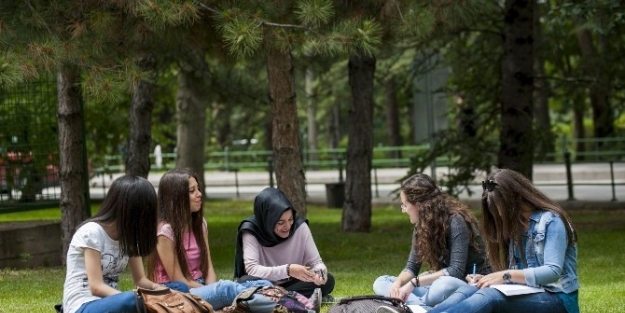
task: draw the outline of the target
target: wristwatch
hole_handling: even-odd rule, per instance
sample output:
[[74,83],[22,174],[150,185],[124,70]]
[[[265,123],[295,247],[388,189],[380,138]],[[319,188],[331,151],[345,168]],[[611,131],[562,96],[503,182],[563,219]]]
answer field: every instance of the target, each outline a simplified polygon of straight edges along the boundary
[[503,282],[506,284],[510,284],[512,283],[511,279],[511,275],[507,270],[505,273],[504,271],[503,278]]

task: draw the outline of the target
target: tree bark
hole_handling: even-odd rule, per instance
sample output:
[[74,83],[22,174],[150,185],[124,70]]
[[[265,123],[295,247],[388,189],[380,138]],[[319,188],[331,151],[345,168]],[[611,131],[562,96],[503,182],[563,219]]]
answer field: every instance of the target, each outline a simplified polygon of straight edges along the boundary
[[477,134],[477,115],[475,112],[474,103],[467,101],[464,97],[460,95],[456,97],[457,127],[457,132],[461,137],[470,138],[475,138]]
[[[388,145],[394,147],[398,147],[403,145],[400,128],[398,103],[397,100],[397,89],[395,80],[393,76],[391,76],[385,81],[384,88],[385,92],[386,112],[386,117],[389,140]],[[389,157],[396,159],[401,158],[401,151],[396,150],[390,153]]]
[[[129,175],[138,176],[147,178],[150,170],[150,157],[152,139],[151,135],[152,127],[152,114],[154,107],[154,96],[155,86],[153,82],[147,79],[143,79],[137,82],[132,93],[132,100],[130,114],[130,132],[127,151],[125,173]],[[147,54],[136,59],[139,66],[149,71],[154,68],[154,61],[152,57]]]
[[600,76],[602,72],[597,70],[598,65],[595,54],[595,48],[592,39],[592,35],[588,29],[579,27],[581,28],[577,32],[577,36],[581,51],[582,57],[583,72],[591,76],[593,80],[589,87],[589,94],[591,106],[593,110],[593,120],[594,136],[598,138],[602,138],[614,136],[614,120],[613,111],[609,101],[608,88],[607,84],[602,84],[601,81],[609,81]]
[[209,82],[208,66],[204,59],[204,53],[198,49],[190,47],[187,54],[179,60],[178,88],[176,96],[177,124],[177,143],[176,166],[190,168],[198,177],[200,186],[205,186],[204,172],[206,132],[206,110],[209,104],[208,86]]
[[[574,138],[586,138],[584,123],[584,112],[586,112],[586,107],[584,103],[583,99],[573,99],[573,124],[574,130],[573,134]],[[585,156],[582,154],[586,151],[586,147],[584,141],[575,141],[575,146],[574,148],[576,152],[575,157],[575,161],[581,161],[585,159]]]
[[337,149],[339,147],[339,143],[341,139],[341,127],[340,129],[341,121],[340,111],[341,105],[340,101],[336,98],[330,110],[330,114],[328,116],[328,135],[329,147],[333,149]]
[[267,70],[270,94],[270,101],[272,105],[272,146],[277,187],[288,197],[298,214],[306,218],[307,214],[305,186],[305,173],[303,168],[299,138],[299,126],[297,114],[294,69],[292,58],[290,51],[283,51],[271,45],[269,41],[270,36],[266,36],[265,49],[267,61]]
[[59,153],[60,171],[59,175],[61,192],[60,198],[62,243],[62,264],[66,263],[66,255],[73,235],[78,225],[90,216],[89,197],[86,180],[88,174],[86,168],[85,155],[84,126],[83,122],[84,116],[81,104],[79,84],[79,72],[77,68],[68,64],[62,64],[57,74],[57,110],[59,145]]
[[347,153],[347,160],[345,194],[345,201],[343,206],[342,231],[352,231],[369,232],[371,225],[372,202],[371,185],[371,175],[373,148],[373,110],[374,102],[373,93],[376,62],[375,57],[360,54],[350,56],[348,66],[351,95],[351,102],[349,112],[349,124],[348,129],[349,139]]
[[534,149],[533,144],[533,55],[533,28],[534,0],[506,0],[504,10],[504,55],[502,63],[502,91],[500,145],[498,157],[498,167],[514,169],[531,179],[532,173]]
[[534,67],[535,77],[539,77],[535,81],[534,97],[535,105],[535,115],[538,144],[537,143],[538,154],[542,160],[553,161],[553,157],[547,157],[551,155],[555,152],[555,135],[551,128],[551,124],[549,108],[549,97],[550,91],[549,86],[545,78],[544,59],[544,50],[547,45],[544,44],[540,22],[541,15],[539,10],[540,6],[536,4],[534,16],[534,30],[535,46]]

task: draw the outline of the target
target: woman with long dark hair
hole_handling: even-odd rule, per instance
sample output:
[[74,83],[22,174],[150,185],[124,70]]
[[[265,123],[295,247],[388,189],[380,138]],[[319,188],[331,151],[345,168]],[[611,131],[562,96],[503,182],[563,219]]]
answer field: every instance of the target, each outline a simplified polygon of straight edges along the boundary
[[202,188],[198,183],[197,176],[188,169],[174,169],[164,174],[159,183],[158,194],[159,219],[158,228],[155,232],[158,236],[157,250],[148,258],[148,272],[151,278],[159,283],[167,285],[183,283],[188,288],[188,292],[199,296],[208,302],[217,310],[230,305],[238,294],[249,287],[258,286],[270,286],[271,282],[262,280],[241,284],[227,280],[218,280],[212,263],[209,245],[207,225],[203,212]]
[[121,176],[113,182],[98,212],[79,226],[73,236],[67,254],[67,268],[63,294],[63,311],[67,313],[136,312],[136,294],[131,291],[123,292],[119,290],[119,276],[125,269],[127,265],[130,267],[132,279],[136,286],[149,289],[158,289],[163,287],[145,277],[142,257],[149,255],[156,248],[157,204],[156,193],[150,182],[141,177]]

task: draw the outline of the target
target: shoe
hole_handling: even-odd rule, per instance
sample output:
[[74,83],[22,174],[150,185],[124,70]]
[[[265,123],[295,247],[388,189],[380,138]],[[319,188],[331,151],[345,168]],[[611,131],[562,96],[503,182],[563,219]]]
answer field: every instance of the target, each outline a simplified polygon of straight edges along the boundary
[[336,299],[330,294],[329,294],[322,297],[322,303],[326,303],[331,304],[336,302]]
[[387,306],[381,306],[377,308],[376,313],[400,313],[399,311],[391,307]]
[[321,304],[322,300],[322,293],[320,288],[315,288],[313,292],[313,293],[309,299],[310,303],[312,304],[313,310],[317,313],[321,312],[320,311]]

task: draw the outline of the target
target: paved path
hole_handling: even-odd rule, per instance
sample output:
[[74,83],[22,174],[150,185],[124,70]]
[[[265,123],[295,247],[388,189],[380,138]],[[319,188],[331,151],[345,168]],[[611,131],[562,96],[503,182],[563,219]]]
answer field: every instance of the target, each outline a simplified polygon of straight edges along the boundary
[[[615,199],[619,201],[625,201],[625,162],[613,164],[612,171],[608,163],[573,164],[572,169],[572,177],[575,185],[573,190],[575,200],[597,202],[609,202]],[[258,192],[269,185],[269,176],[267,172],[205,172],[206,188],[205,193],[209,198],[222,199],[240,198],[245,199],[253,199]],[[566,183],[566,171],[564,165],[534,165],[533,178],[536,185],[551,198],[560,201],[564,201],[569,199]],[[372,170],[372,180],[377,181],[372,187],[373,203],[394,203],[398,202],[393,191],[400,185],[397,181],[407,174],[407,169],[401,168]],[[307,193],[310,203],[326,203],[326,183],[334,183],[339,181],[339,171],[308,171],[306,175],[307,181]],[[101,199],[105,193],[111,181],[121,174],[94,177],[90,182],[91,188],[90,192],[93,199]],[[478,201],[481,194],[481,187],[479,183],[485,175],[478,175],[474,186],[470,187],[472,194],[465,192],[460,195],[461,199],[469,201]],[[148,178],[156,188],[162,173],[151,173]],[[440,180],[447,172],[447,168],[438,168],[436,175]],[[612,175],[617,186],[611,187]],[[426,169],[425,173],[432,175],[430,170]]]

